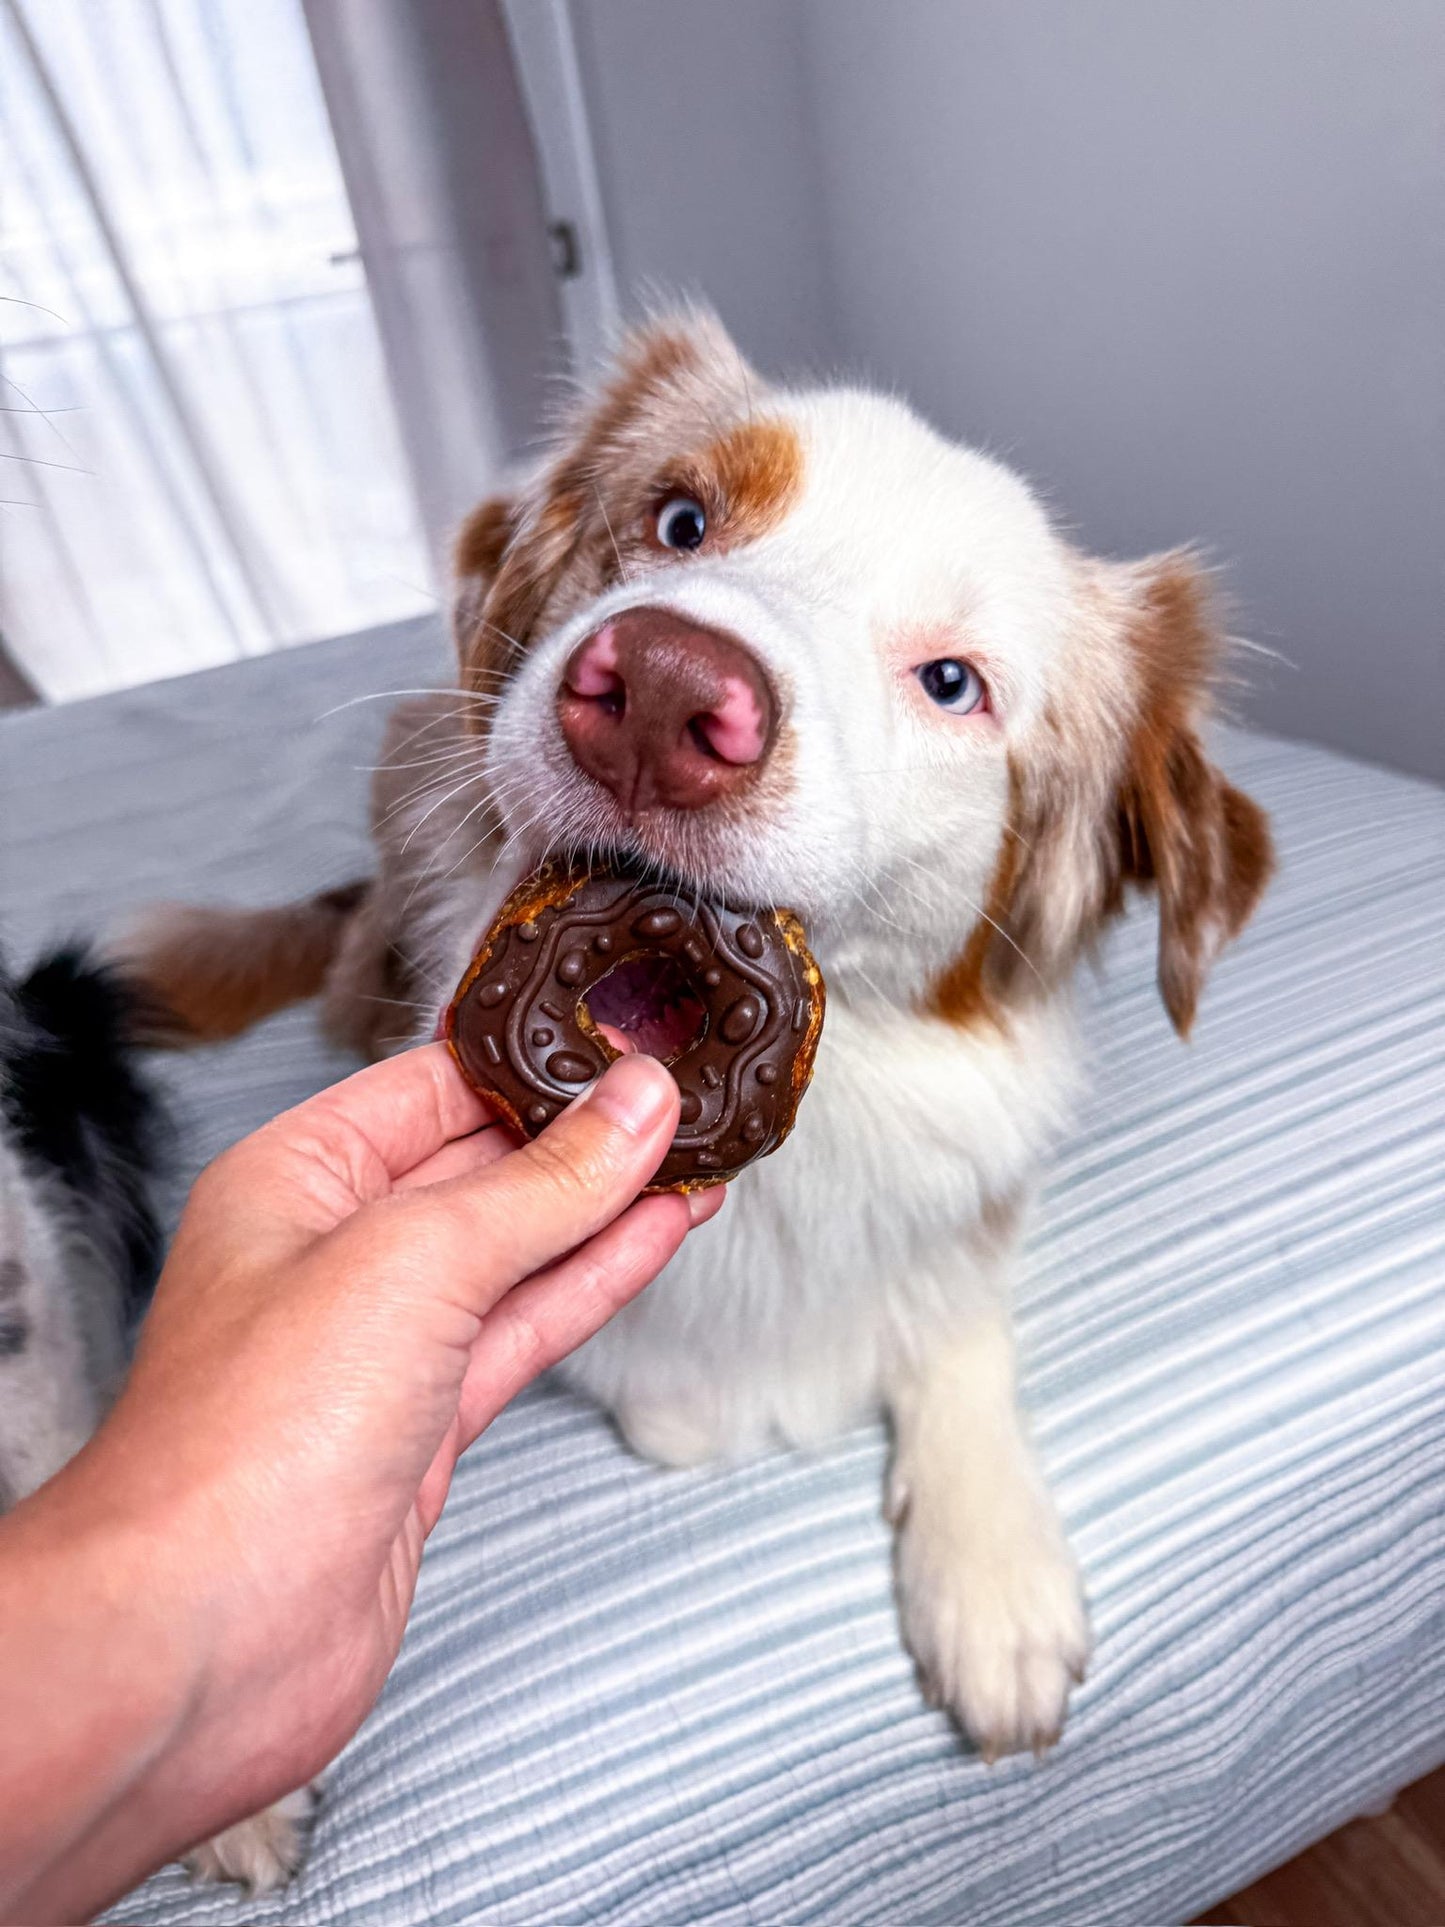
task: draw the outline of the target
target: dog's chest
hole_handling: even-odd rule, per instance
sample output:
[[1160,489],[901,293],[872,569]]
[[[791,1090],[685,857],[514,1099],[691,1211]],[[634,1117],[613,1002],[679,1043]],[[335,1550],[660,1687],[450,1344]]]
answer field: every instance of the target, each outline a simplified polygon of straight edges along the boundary
[[1074,1078],[1071,1032],[1064,1012],[1040,1012],[1023,1035],[968,1034],[909,1017],[861,1018],[837,1003],[829,1014],[815,1074],[792,1137],[776,1154],[738,1177],[721,1216],[693,1237],[659,1280],[565,1367],[568,1376],[624,1416],[640,1400],[712,1412],[719,1452],[753,1450],[780,1436],[804,1442],[823,1438],[872,1409],[897,1349],[967,1310],[976,1293],[992,1288],[979,1223],[988,1210],[1026,1189],[1063,1111]]

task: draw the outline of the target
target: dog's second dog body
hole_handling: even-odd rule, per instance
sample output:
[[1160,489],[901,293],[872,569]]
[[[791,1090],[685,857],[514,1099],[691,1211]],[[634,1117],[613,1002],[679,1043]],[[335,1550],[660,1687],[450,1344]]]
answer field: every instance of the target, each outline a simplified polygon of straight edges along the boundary
[[125,1368],[129,1338],[159,1267],[161,1236],[152,1195],[167,1130],[160,1104],[138,1068],[131,1045],[145,1021],[126,985],[76,947],[45,956],[25,977],[13,980],[0,959],[0,1513],[25,1498],[61,1468],[87,1440],[116,1391]]
[[[1265,818],[1208,763],[1199,742],[1217,644],[1198,570],[1180,554],[1124,566],[1088,559],[1061,539],[1024,483],[992,461],[941,440],[897,401],[853,390],[782,392],[761,384],[712,320],[691,316],[634,334],[525,495],[478,509],[458,542],[460,689],[398,711],[376,801],[380,874],[366,894],[237,918],[177,911],[154,923],[144,945],[147,973],[191,1036],[222,1036],[287,999],[324,987],[329,1026],[369,1052],[427,1035],[504,894],[549,852],[617,854],[655,867],[685,892],[796,910],[827,979],[829,1006],[813,1084],[785,1150],[741,1176],[726,1211],[565,1368],[645,1455],[678,1465],[821,1441],[882,1410],[895,1428],[889,1488],[904,1631],[926,1683],[988,1753],[1050,1743],[1090,1650],[1079,1579],[1016,1408],[1008,1288],[1023,1212],[1076,1084],[1068,978],[1133,882],[1159,895],[1161,995],[1183,1033],[1212,959],[1248,918],[1271,866]],[[397,1038],[399,1000],[417,1019]]]

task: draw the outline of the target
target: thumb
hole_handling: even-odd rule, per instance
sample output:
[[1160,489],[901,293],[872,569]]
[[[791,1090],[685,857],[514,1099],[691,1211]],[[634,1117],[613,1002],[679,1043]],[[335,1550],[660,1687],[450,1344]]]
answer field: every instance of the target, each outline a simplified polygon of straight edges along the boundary
[[654,1176],[672,1140],[678,1120],[679,1096],[667,1069],[650,1057],[630,1054],[613,1062],[601,1078],[535,1139],[479,1170],[398,1196],[385,1207],[392,1235],[413,1251],[423,1246],[431,1273],[449,1278],[475,1313],[485,1313],[512,1285],[580,1245],[619,1216]]

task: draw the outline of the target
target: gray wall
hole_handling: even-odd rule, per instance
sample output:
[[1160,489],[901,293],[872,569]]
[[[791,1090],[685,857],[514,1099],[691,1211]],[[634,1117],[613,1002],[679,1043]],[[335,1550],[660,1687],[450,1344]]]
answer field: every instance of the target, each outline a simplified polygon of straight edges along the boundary
[[1433,0],[735,0],[579,0],[576,6],[622,282],[647,274],[709,291],[752,354],[767,365],[845,363],[907,392],[947,429],[983,441],[1033,475],[1088,544],[1120,555],[1199,538],[1228,566],[1240,630],[1290,657],[1295,669],[1250,660],[1249,719],[1411,769],[1445,774],[1445,132],[1445,3]]
[[1253,721],[1415,770],[1444,774],[1445,712],[1445,6],[1438,0],[904,0],[809,0],[811,71],[827,198],[833,296],[843,348],[866,370],[901,385],[948,428],[996,447],[1043,483],[1087,543],[1122,554],[1198,537],[1229,564],[1241,631],[1285,653],[1296,669],[1251,664]]
[[572,11],[619,286],[625,294],[652,282],[663,291],[706,294],[755,360],[775,370],[818,365],[834,352],[826,308],[825,205],[805,71],[807,14],[795,0],[573,0]]

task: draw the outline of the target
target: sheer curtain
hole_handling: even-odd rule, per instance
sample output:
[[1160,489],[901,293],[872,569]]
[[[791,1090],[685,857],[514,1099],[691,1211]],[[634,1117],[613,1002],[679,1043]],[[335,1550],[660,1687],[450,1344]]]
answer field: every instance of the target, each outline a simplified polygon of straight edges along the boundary
[[39,692],[55,701],[220,662],[418,611],[433,603],[428,551],[385,377],[374,315],[299,0],[0,0],[0,635]]

